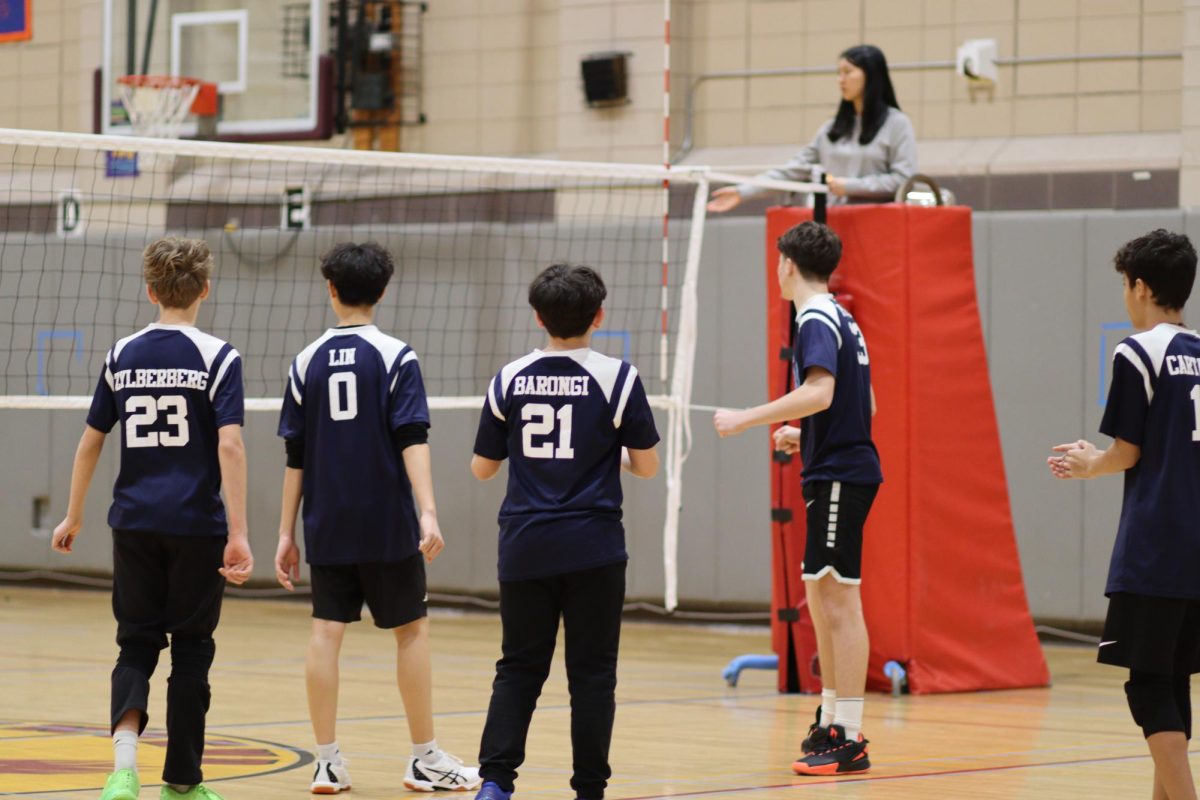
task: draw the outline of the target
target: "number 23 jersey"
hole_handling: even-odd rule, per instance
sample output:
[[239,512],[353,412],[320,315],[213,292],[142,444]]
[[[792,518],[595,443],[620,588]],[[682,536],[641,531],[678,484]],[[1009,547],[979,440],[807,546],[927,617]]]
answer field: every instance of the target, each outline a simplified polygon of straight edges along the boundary
[[490,383],[481,416],[474,451],[485,459],[510,460],[507,492],[499,513],[499,580],[504,581],[533,579],[621,562],[627,559],[621,509],[623,497],[620,479],[621,448],[650,449],[660,440],[638,371],[631,364],[585,349],[545,352],[538,350],[505,366]]
[[227,535],[226,513],[220,496],[221,476],[218,454],[218,431],[222,426],[243,423],[244,405],[241,356],[230,344],[190,326],[155,323],[117,342],[107,355],[87,419],[87,425],[106,434],[121,422],[121,460],[107,523],[114,529],[201,536]]

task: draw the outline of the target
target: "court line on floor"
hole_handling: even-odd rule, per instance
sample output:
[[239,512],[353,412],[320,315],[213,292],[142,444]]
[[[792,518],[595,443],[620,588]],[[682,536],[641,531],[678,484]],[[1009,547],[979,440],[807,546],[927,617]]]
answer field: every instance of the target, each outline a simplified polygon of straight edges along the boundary
[[[697,705],[714,700],[713,696],[689,698],[628,700],[618,702],[618,708],[632,706],[655,705]],[[208,729],[218,729],[268,727],[276,726],[311,725],[311,720],[305,718],[294,720],[217,724],[208,723]],[[405,714],[393,714],[389,715],[375,715],[339,718],[338,724],[358,722],[395,721],[406,719]],[[469,710],[434,712],[434,717],[459,717],[485,715],[488,709],[473,709]],[[557,711],[570,711],[570,704],[559,704],[555,705],[539,705],[538,710]],[[777,696],[777,692],[745,696],[757,698]]]
[[[665,800],[669,798],[695,797],[742,792],[750,792],[786,789],[798,789],[826,785],[868,783],[974,774],[1015,770],[1116,762],[1148,759],[1152,757],[1148,754],[1057,761],[1028,764],[1015,764],[889,775],[875,775],[856,778],[849,776],[796,780],[790,783],[735,787],[617,798],[615,800]],[[1200,750],[1191,750],[1188,755],[1196,755]]]

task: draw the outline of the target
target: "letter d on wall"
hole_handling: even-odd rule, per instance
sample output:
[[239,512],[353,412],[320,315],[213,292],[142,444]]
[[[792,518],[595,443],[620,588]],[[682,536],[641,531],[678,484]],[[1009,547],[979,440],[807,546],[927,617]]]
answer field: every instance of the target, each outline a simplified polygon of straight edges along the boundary
[[72,189],[60,193],[58,197],[56,232],[58,236],[66,238],[76,237],[84,234],[83,194],[77,190]]

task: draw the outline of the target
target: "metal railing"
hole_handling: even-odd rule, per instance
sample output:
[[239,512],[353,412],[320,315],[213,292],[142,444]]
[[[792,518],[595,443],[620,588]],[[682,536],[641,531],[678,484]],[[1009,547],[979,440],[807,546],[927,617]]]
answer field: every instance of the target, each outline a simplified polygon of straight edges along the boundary
[[[678,163],[694,149],[695,106],[698,89],[707,82],[720,80],[836,74],[837,68],[833,64],[822,66],[747,70],[734,70],[703,73],[693,78],[686,93],[684,115],[684,135],[679,149],[671,159],[671,163]],[[999,66],[1021,66],[1063,63],[1079,63],[1126,60],[1145,61],[1178,60],[1183,57],[1180,51],[1149,51],[1102,54],[1087,54],[1032,56],[997,58],[994,63]],[[956,69],[956,60],[939,60],[901,63],[889,65],[890,72],[920,71],[944,69]]]

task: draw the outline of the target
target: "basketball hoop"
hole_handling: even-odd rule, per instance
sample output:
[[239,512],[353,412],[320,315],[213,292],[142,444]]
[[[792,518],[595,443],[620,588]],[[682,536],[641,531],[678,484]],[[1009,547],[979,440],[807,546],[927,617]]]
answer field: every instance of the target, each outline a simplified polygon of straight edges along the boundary
[[153,75],[129,75],[118,78],[120,99],[129,117],[134,135],[157,138],[179,138],[183,122],[189,113],[205,116],[214,116],[217,111],[217,88],[215,84],[188,77]]

